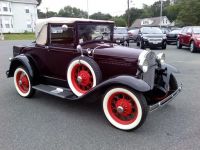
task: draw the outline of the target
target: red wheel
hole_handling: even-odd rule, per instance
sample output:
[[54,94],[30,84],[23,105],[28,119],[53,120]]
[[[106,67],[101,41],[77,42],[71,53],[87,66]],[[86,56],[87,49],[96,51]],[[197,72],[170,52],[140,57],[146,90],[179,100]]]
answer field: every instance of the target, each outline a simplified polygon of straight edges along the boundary
[[20,96],[21,95],[23,97],[29,97],[33,94],[33,90],[31,85],[30,78],[27,72],[24,68],[20,67],[16,69],[14,73],[14,82],[16,89]]
[[146,117],[147,113],[147,106],[146,102],[142,96],[140,100],[138,98],[134,93],[124,88],[114,88],[107,92],[104,98],[103,103],[103,109],[106,116],[110,123],[116,127],[123,130],[129,130],[134,129],[140,126],[144,121]]
[[80,96],[86,93],[94,87],[100,82],[101,76],[100,70],[97,65],[94,61],[88,58],[82,57],[84,58],[77,58],[73,60],[70,64],[68,68],[67,77],[68,83],[72,91],[78,96]]

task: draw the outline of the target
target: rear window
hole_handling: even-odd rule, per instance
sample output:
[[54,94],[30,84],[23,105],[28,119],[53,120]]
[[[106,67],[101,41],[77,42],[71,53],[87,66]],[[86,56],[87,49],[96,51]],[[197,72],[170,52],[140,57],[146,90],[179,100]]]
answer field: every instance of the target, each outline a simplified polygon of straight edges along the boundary
[[126,28],[116,28],[114,31],[114,33],[119,34],[126,34],[128,32]]

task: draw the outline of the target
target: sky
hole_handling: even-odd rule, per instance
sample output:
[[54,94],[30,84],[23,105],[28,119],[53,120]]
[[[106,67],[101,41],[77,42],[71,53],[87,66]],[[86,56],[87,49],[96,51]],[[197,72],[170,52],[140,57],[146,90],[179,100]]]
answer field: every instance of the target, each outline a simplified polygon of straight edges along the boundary
[[[127,8],[127,0],[88,0],[88,4],[89,12],[90,15],[96,12],[108,13],[112,15],[113,16],[124,14],[124,13]],[[46,8],[48,8],[49,11],[54,11],[58,12],[63,7],[68,5],[79,8],[85,11],[87,11],[87,0],[42,0],[42,4],[38,7],[44,12],[46,12]],[[152,4],[156,1],[159,1],[157,0],[130,0],[130,7],[142,8],[143,4],[151,5]]]

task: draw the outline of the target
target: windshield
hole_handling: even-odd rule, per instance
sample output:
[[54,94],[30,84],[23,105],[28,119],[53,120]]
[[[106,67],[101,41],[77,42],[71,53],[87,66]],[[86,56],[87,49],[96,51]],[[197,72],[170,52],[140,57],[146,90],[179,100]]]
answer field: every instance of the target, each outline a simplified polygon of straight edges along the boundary
[[127,34],[127,32],[128,32],[126,28],[116,28],[114,31],[115,34]]
[[148,28],[142,28],[142,33],[145,34],[162,34],[162,32],[160,28],[152,27]]
[[111,35],[112,27],[111,25],[101,25],[89,24],[85,25],[87,24],[81,24],[79,25],[78,26],[78,36],[80,45],[82,43],[98,40],[103,40],[110,41],[111,39],[112,33]]
[[200,27],[194,27],[193,30],[194,33],[196,34],[200,34]]
[[169,33],[171,34],[179,34],[181,30],[174,30]]

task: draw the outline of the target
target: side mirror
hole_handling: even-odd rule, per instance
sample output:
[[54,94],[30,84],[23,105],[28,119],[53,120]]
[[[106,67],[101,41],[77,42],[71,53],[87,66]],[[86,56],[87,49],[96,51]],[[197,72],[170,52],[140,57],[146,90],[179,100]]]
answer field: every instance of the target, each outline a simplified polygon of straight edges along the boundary
[[64,24],[63,26],[62,24],[62,29],[63,31],[67,31],[68,30],[68,26]]

